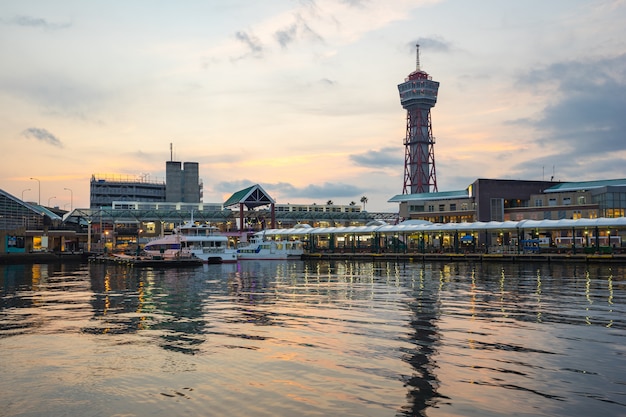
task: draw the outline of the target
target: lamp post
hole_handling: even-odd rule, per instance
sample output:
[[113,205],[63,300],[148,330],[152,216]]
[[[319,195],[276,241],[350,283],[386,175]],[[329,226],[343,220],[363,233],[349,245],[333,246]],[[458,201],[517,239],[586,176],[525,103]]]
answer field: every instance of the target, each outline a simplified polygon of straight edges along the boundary
[[46,207],[50,207],[50,201],[55,198],[57,197],[55,196],[51,197],[48,199],[48,206]]
[[39,179],[31,177],[30,179],[32,180],[36,180],[38,183],[38,205],[41,205],[41,198],[40,200],[41,194],[41,187],[40,185],[41,183]]
[[70,211],[74,210],[73,209],[73,192],[72,190],[68,188],[64,188],[64,190],[70,191],[71,198],[70,205]]
[[21,198],[23,202],[24,200],[24,192],[29,191],[31,191],[31,189],[25,189],[22,191]]

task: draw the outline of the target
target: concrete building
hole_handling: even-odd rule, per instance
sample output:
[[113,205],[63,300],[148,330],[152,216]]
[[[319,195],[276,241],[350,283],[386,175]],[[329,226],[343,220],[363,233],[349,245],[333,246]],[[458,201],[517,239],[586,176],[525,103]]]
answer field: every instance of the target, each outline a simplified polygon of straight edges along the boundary
[[199,179],[199,164],[196,162],[186,162],[182,163],[178,161],[166,161],[166,196],[165,201],[170,202],[199,203],[202,199],[202,190],[203,186]]
[[202,183],[199,179],[199,164],[195,162],[166,161],[166,180],[151,180],[148,175],[136,176],[109,174],[93,174],[90,183],[90,208],[110,207],[114,201],[145,202],[153,203],[158,202],[174,202],[197,203],[202,202]]
[[166,185],[163,181],[152,181],[145,177],[138,177],[109,174],[93,174],[90,183],[90,207],[94,208],[111,206],[113,201],[131,201],[154,202],[165,201]]

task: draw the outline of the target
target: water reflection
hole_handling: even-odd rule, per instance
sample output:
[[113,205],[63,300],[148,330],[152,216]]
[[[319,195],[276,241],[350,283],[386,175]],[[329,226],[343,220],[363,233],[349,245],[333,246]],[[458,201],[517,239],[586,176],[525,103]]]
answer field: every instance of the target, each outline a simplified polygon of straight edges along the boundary
[[440,341],[439,332],[437,326],[438,317],[440,313],[438,305],[437,298],[425,284],[434,275],[439,275],[438,292],[441,288],[445,279],[450,276],[449,266],[444,265],[442,270],[434,271],[424,267],[415,272],[417,276],[417,286],[412,294],[414,299],[409,302],[408,306],[412,314],[411,320],[409,325],[412,331],[409,337],[410,342],[415,346],[411,349],[406,351],[403,358],[413,369],[413,374],[404,377],[405,382],[409,389],[408,393],[409,405],[402,410],[402,415],[413,416],[423,416],[428,408],[436,406],[439,401],[443,400],[447,397],[438,393],[439,381],[436,375],[437,364],[434,358]]
[[[388,415],[411,416],[468,415],[475,416],[507,414],[512,400],[519,415],[616,415],[626,410],[620,388],[626,383],[621,371],[625,363],[623,350],[626,325],[626,267],[617,265],[490,264],[414,264],[339,262],[248,262],[231,265],[207,265],[197,268],[163,270],[130,268],[116,265],[13,265],[0,268],[0,342],[17,344],[17,348],[3,350],[11,354],[32,348],[18,343],[21,336],[76,334],[90,339],[99,349],[111,342],[111,351],[134,364],[150,352],[150,358],[168,364],[166,381],[179,369],[196,373],[193,396],[206,395],[188,414],[198,414],[215,398],[220,398],[221,410],[235,416],[274,410],[276,415]],[[142,389],[163,371],[156,366],[143,376]],[[38,345],[40,357],[59,353]],[[6,373],[18,372],[7,359]],[[181,392],[186,385],[158,392]],[[5,384],[6,395],[20,395]],[[115,363],[110,372],[123,372]]]

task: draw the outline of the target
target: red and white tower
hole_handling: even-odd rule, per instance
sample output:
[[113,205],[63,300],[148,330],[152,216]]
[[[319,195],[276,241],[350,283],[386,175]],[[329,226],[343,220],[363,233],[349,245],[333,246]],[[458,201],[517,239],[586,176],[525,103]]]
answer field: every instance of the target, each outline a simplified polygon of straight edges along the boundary
[[409,75],[402,84],[398,85],[402,107],[407,110],[406,136],[404,141],[405,149],[404,179],[403,194],[410,194],[434,192],[438,191],[437,187],[434,154],[434,138],[432,134],[432,129],[430,109],[436,105],[439,82],[433,81],[430,75],[420,69],[419,52],[419,45],[416,45],[417,49],[416,70]]

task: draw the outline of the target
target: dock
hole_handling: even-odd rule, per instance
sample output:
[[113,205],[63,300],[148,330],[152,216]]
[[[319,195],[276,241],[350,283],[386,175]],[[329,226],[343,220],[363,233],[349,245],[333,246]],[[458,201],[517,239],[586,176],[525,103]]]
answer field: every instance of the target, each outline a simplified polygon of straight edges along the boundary
[[117,264],[140,268],[144,267],[163,268],[168,268],[173,267],[177,268],[184,267],[194,267],[202,265],[202,261],[197,258],[161,259],[157,258],[141,257],[122,255],[99,255],[88,258],[89,262],[98,263],[104,263]]

